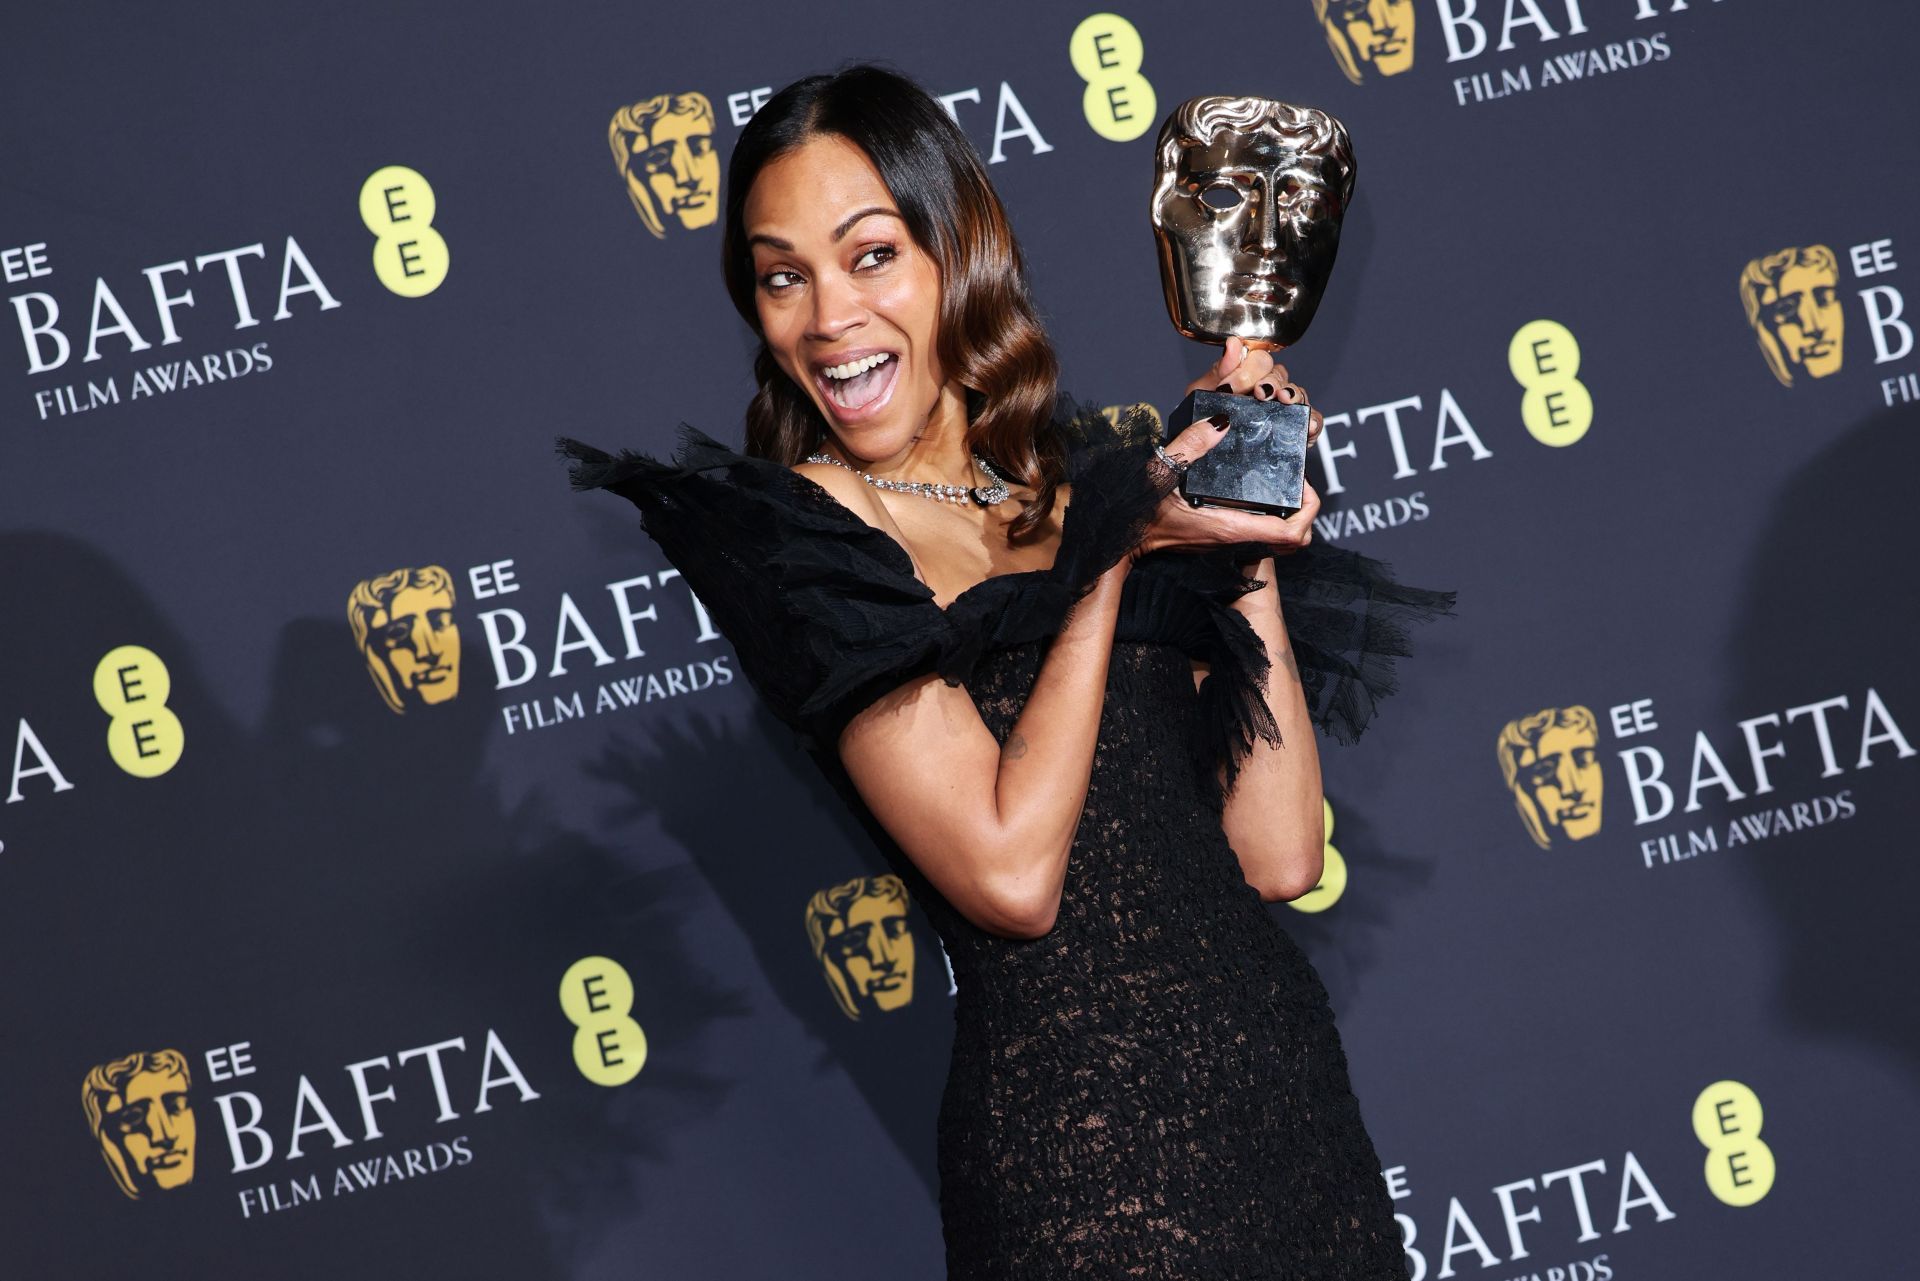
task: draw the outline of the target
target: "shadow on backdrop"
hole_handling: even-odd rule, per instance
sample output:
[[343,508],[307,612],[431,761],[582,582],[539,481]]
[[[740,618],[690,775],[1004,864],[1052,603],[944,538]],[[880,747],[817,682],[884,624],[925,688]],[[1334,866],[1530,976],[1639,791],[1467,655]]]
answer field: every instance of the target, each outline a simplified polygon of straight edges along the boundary
[[[1797,790],[1778,780],[1780,794],[1799,799],[1851,787],[1861,799],[1856,818],[1788,835],[1781,849],[1762,842],[1738,855],[1779,929],[1780,976],[1774,1006],[1798,1034],[1858,1042],[1892,1057],[1920,1083],[1920,1010],[1911,998],[1911,977],[1920,971],[1920,935],[1912,929],[1913,905],[1920,897],[1920,864],[1911,856],[1916,820],[1914,764],[1896,763],[1892,744],[1876,746],[1873,769],[1856,772],[1865,694],[1875,688],[1911,742],[1920,726],[1920,689],[1913,654],[1920,630],[1920,540],[1913,494],[1916,461],[1920,461],[1920,405],[1879,412],[1816,457],[1777,497],[1745,575],[1745,588],[1728,645],[1727,723],[1845,694],[1848,707],[1833,713],[1835,753],[1846,774],[1823,780],[1804,718],[1782,735],[1791,743],[1789,765]],[[1751,797],[1738,810],[1758,810],[1767,802]]]
[[[0,534],[14,592],[34,609],[10,612],[4,636],[10,685],[4,712],[27,718],[74,787],[33,778],[7,820],[0,944],[11,982],[0,1002],[12,1049],[0,1059],[0,1092],[16,1151],[53,1154],[51,1162],[11,1162],[0,1183],[8,1208],[10,1264],[24,1276],[397,1275],[418,1265],[437,1275],[567,1277],[606,1224],[643,1214],[636,1176],[645,1163],[664,1163],[676,1128],[722,1100],[729,1083],[665,1052],[624,1089],[591,1086],[575,1069],[557,984],[572,961],[597,952],[622,961],[637,985],[635,1014],[658,1047],[693,1045],[708,1022],[740,1012],[739,997],[713,988],[681,923],[700,886],[686,871],[633,873],[616,852],[565,831],[534,802],[505,813],[479,769],[491,707],[477,696],[404,718],[389,713],[354,654],[345,619],[293,621],[281,632],[262,729],[252,734],[225,714],[191,645],[133,579],[91,547],[60,534]],[[192,1182],[134,1201],[115,1188],[79,1101],[88,1068],[131,1053],[163,1049],[186,1055],[198,1134]],[[100,657],[120,644],[142,644],[166,661],[186,746],[176,767],[155,779],[134,779],[111,764],[91,680]],[[447,1140],[466,1134],[471,1164],[243,1220],[239,1191],[314,1174],[330,1186],[336,1166]],[[390,1074],[398,1098],[379,1105],[383,1137],[365,1138],[347,1064],[457,1037],[467,1044],[444,1059],[456,1121],[438,1124],[434,1090],[419,1060]],[[258,1095],[275,1155],[258,1169],[236,1174],[216,1096],[239,1088]],[[475,1110],[488,1030],[495,1032],[540,1098],[523,1101],[511,1084],[492,1091],[488,1113]],[[338,1148],[324,1130],[307,1133],[303,1158],[285,1160],[304,1074],[352,1143]],[[216,1084],[206,1070],[207,1050],[250,1041],[256,1073]]]
[[[859,822],[844,806],[792,735],[756,698],[750,730],[735,729],[710,716],[690,719],[685,729],[661,724],[647,742],[621,741],[605,750],[591,772],[618,787],[631,799],[614,817],[625,820],[651,814],[684,850],[750,941],[760,968],[784,1008],[816,1038],[821,1048],[815,1071],[836,1067],[850,1078],[880,1124],[935,1199],[938,1187],[934,1148],[935,1122],[951,1053],[954,1015],[947,971],[937,934],[918,910],[908,914],[915,952],[912,1001],[893,1011],[869,1011],[857,1022],[843,1014],[810,947],[804,913],[814,893],[856,876],[885,874],[890,869]],[[671,776],[677,785],[663,790],[658,780]]]

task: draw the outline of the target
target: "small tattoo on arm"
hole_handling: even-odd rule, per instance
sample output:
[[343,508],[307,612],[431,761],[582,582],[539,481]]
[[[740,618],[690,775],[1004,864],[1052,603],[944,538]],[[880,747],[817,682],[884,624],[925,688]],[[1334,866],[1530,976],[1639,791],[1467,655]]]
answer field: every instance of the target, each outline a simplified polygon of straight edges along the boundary
[[1009,737],[1003,747],[1003,756],[1008,760],[1020,759],[1027,753],[1028,745],[1023,736],[1017,732],[1013,732]]
[[1281,651],[1280,659],[1286,670],[1296,683],[1300,681],[1300,673],[1290,644]]

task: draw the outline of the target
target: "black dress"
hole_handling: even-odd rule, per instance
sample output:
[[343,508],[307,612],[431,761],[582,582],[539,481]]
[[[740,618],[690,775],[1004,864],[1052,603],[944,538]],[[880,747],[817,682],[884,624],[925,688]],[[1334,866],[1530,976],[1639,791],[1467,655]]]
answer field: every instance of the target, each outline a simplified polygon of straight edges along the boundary
[[[1264,697],[1266,650],[1231,600],[1251,586],[1238,565],[1264,553],[1254,547],[1142,556],[1124,586],[1090,782],[1053,930],[1029,941],[990,935],[961,916],[902,853],[859,800],[833,750],[845,721],[884,693],[928,671],[966,687],[987,727],[1003,742],[1023,708],[1052,637],[1102,572],[1133,547],[1173,476],[1152,457],[1152,419],[1135,410],[1115,422],[1063,396],[1050,427],[1068,438],[1071,491],[1052,568],[991,576],[940,609],[898,543],[787,466],[738,454],[685,425],[675,464],[561,441],[579,488],[607,488],[628,498],[738,653],[743,671],[861,818],[942,939],[957,984],[956,1033],[937,1129],[940,1204],[950,1281],[1136,1277],[1186,1281],[1406,1278],[1400,1235],[1320,978],[1243,874],[1222,830],[1222,788],[1257,737],[1278,740]],[[1404,652],[1403,623],[1446,609],[1449,597],[1396,587],[1375,561],[1318,544],[1276,561],[1284,613],[1316,724],[1344,738],[1357,733],[1391,683],[1391,657]],[[1210,664],[1196,691],[1191,660]]]

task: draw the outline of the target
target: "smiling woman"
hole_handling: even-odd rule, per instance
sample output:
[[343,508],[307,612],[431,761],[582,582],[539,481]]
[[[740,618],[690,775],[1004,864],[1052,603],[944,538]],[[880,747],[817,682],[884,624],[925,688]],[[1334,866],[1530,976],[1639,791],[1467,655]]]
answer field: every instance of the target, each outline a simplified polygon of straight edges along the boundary
[[[577,485],[625,495],[739,653],[742,669],[867,827],[942,943],[957,984],[953,1059],[935,1128],[949,1279],[1099,1277],[1399,1279],[1407,1274],[1395,1219],[1318,976],[1264,905],[1313,890],[1325,846],[1315,725],[1351,738],[1387,689],[1406,623],[1446,607],[1446,597],[1399,588],[1370,560],[1309,545],[1317,497],[1290,518],[1190,505],[1172,494],[1180,470],[1219,441],[1224,425],[1199,421],[1160,448],[1157,418],[1144,406],[1107,415],[1057,393],[1055,357],[1033,311],[1022,256],[979,159],[943,109],[912,82],[875,67],[803,79],[772,97],[743,131],[729,168],[723,269],[734,304],[761,342],[743,454],[687,426],[673,462],[561,441]],[[1193,385],[1270,398],[1289,385],[1285,369],[1236,341]]]
[[[724,266],[727,289],[736,308],[763,341],[754,366],[760,389],[747,411],[747,449],[754,454],[793,466],[822,444],[831,418],[844,458],[882,474],[926,475],[936,442],[968,436],[1032,491],[1008,530],[1017,541],[1046,525],[1065,466],[1061,443],[1033,430],[1053,411],[1058,364],[1028,294],[1025,265],[1002,206],[967,139],[929,96],[880,70],[855,68],[781,112],[761,111],[740,139],[729,164]],[[881,363],[862,379],[848,379],[846,365],[877,357]]]

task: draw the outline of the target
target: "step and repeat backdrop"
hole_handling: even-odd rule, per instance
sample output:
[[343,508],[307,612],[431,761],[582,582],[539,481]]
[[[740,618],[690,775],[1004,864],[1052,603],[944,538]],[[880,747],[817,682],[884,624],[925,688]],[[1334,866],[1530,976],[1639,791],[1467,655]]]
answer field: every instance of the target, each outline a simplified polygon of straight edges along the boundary
[[1404,580],[1459,592],[1359,745],[1324,749],[1330,820],[1324,883],[1274,912],[1329,985],[1416,1280],[1648,1281],[1888,1275],[1909,1264],[1919,1066],[1913,839],[1920,812],[1920,537],[1920,213],[1910,7],[1778,0],[1279,0],[1257,7],[746,3],[733,6],[46,6],[10,16],[0,88],[0,747],[0,1213],[8,1277],[803,1278],[942,1275],[932,1127],[951,1042],[953,990],[938,937],[746,682],[727,643],[620,499],[569,491],[553,435],[665,453],[681,420],[738,442],[752,347],[718,275],[723,170],[742,127],[777,86],[855,60],[883,60],[936,93],[974,142],[1010,210],[1074,395],[1169,409],[1213,354],[1173,332],[1160,293],[1147,207],[1158,121],[1194,93],[1256,93],[1326,108],[1350,126],[1360,176],[1325,306],[1287,362],[1328,419],[1310,474],[1327,499],[1317,536],[1389,560]]

